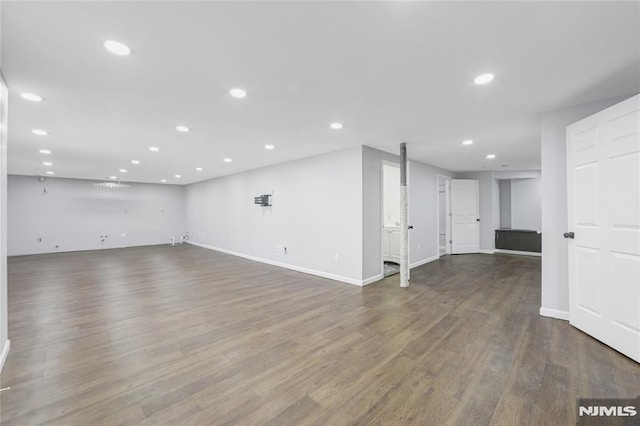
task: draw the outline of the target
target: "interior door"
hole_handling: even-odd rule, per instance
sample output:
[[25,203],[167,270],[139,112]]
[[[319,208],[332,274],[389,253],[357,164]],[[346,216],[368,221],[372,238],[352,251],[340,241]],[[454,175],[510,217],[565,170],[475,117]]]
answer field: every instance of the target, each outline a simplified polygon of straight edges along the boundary
[[570,320],[571,324],[640,363],[640,94],[625,101],[567,127],[567,156],[568,232],[564,234],[569,246]]
[[452,179],[450,195],[451,199],[451,248],[453,254],[474,253],[479,252],[479,181],[468,179]]

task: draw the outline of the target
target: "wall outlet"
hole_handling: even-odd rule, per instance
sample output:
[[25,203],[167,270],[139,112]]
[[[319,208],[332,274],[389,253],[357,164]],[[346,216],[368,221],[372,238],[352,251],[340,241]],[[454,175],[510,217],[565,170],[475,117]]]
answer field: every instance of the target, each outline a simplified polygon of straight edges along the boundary
[[42,243],[43,240],[42,237],[37,237],[37,241],[38,243]]
[[334,259],[337,263],[338,261],[339,263],[340,259],[339,253],[335,253],[334,255]]
[[284,245],[283,250],[283,251],[286,256],[287,252],[287,247],[285,246]]

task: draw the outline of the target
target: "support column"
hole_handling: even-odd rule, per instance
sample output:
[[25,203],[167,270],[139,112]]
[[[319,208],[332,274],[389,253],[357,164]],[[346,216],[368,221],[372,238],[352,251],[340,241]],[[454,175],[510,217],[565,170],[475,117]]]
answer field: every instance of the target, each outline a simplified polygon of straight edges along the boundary
[[400,244],[400,287],[404,288],[409,287],[409,248],[408,233],[409,229],[408,224],[408,200],[407,171],[406,143],[404,142],[400,144],[400,235],[401,239]]

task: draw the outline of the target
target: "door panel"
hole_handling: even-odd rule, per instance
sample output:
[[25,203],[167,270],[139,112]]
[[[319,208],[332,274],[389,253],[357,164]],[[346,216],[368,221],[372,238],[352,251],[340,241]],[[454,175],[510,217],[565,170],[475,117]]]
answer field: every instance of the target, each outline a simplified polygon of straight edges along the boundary
[[452,231],[451,235],[452,243],[452,254],[472,253],[479,253],[479,181],[467,179],[451,179],[451,221]]
[[575,238],[569,242],[570,323],[640,363],[640,95],[634,97],[572,125],[567,128],[567,165],[568,231],[575,232]]

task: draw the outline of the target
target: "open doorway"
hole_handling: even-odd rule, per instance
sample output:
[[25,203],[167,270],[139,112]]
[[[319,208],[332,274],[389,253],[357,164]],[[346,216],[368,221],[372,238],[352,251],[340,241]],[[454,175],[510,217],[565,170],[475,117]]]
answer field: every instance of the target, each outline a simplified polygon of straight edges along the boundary
[[443,175],[438,175],[437,183],[438,199],[437,197],[438,209],[438,234],[437,249],[438,257],[447,254],[451,254],[451,231],[450,198],[450,184],[451,178]]
[[382,223],[383,273],[384,277],[399,273],[400,267],[400,169],[399,164],[385,161],[382,162],[382,207],[383,219]]

